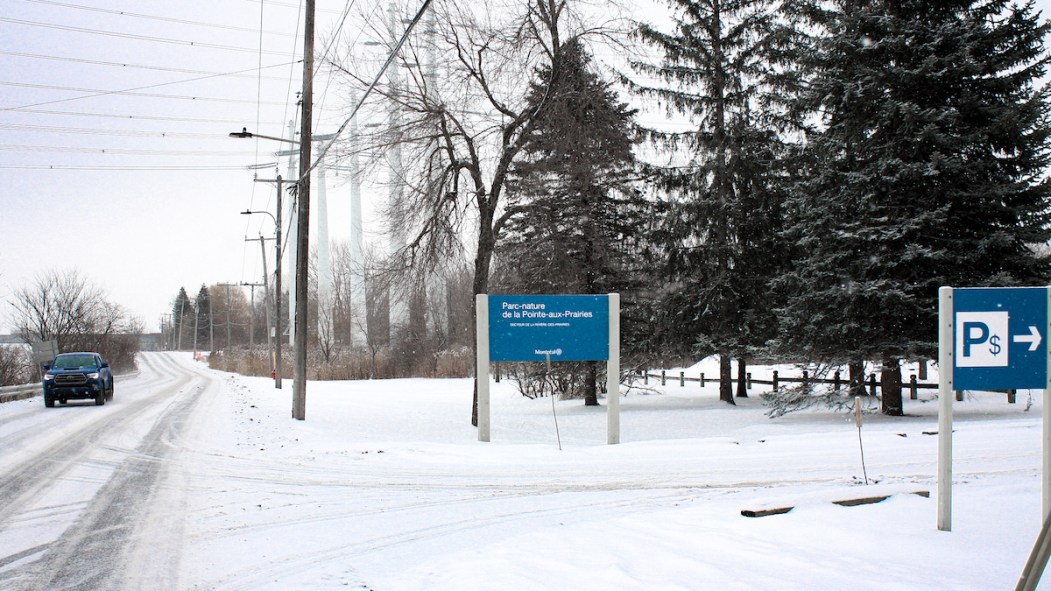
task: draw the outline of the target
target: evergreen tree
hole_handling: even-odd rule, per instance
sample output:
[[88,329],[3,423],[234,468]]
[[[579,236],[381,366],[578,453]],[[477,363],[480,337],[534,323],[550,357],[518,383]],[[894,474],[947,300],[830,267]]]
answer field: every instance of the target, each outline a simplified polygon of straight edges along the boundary
[[671,165],[657,171],[657,187],[671,197],[663,240],[667,243],[669,283],[657,322],[663,343],[684,354],[720,354],[720,399],[732,405],[731,358],[763,346],[775,333],[768,281],[777,271],[782,250],[776,242],[780,223],[779,165],[782,149],[776,132],[781,109],[772,91],[779,88],[782,78],[777,68],[789,31],[780,25],[769,0],[668,0],[676,11],[674,32],[668,33],[646,25],[640,26],[638,37],[664,54],[660,64],[633,63],[635,71],[659,80],[656,86],[633,85],[634,90],[689,118],[696,128],[684,133],[652,132],[656,145],[677,150],[681,156]]
[[[508,216],[497,253],[501,264],[498,282],[502,288],[517,293],[575,293],[598,294],[627,292],[622,301],[626,319],[634,317],[632,292],[638,289],[641,250],[640,239],[645,223],[645,202],[633,185],[635,170],[633,120],[635,112],[619,100],[612,88],[589,69],[590,58],[578,40],[571,40],[559,48],[558,71],[549,66],[541,67],[528,97],[530,106],[539,112],[536,124],[523,146],[524,157],[514,167],[509,187]],[[589,363],[583,380],[585,404],[598,404],[595,386],[597,375],[596,363]],[[622,340],[630,352],[632,322],[627,321]]]
[[[185,331],[192,331],[193,321],[193,304],[188,295],[184,287],[180,287],[179,291],[172,305],[173,331],[173,341],[170,345],[177,350],[181,349],[183,345],[183,337],[185,336],[192,340],[192,334]],[[186,321],[187,317],[190,319],[188,329]]]
[[1042,44],[1049,25],[1040,23],[1031,2],[1018,8],[1005,0],[907,1],[875,0],[840,0],[797,4],[806,26],[820,32],[803,64],[810,80],[797,108],[819,120],[806,145],[807,165],[790,201],[793,220],[785,235],[800,249],[800,258],[782,284],[791,294],[782,313],[782,346],[813,360],[883,359],[883,413],[902,415],[899,358],[932,356],[937,347],[937,290],[939,286],[1006,286],[1048,282],[1048,265],[1032,248],[1049,240],[1047,221],[1049,186],[1042,176],[1049,161],[1047,91],[1036,87],[1048,61]]
[[195,348],[200,349],[204,347],[206,342],[210,350],[213,348],[212,335],[212,324],[213,320],[211,299],[208,288],[202,284],[195,301],[195,309],[196,317],[195,321],[196,331]]

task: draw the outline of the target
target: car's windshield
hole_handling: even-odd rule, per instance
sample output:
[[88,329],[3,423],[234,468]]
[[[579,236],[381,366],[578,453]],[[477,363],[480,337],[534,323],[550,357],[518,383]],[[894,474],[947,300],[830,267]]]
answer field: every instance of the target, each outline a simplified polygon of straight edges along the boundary
[[86,366],[95,366],[95,361],[94,356],[90,355],[69,355],[56,357],[52,367],[57,369],[70,368],[74,368]]

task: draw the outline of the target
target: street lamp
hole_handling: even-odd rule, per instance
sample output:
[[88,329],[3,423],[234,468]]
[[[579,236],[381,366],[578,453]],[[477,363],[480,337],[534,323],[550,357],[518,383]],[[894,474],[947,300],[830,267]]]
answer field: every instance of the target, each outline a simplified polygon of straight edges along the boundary
[[242,131],[238,132],[231,132],[227,135],[232,138],[239,138],[243,139],[258,138],[295,144],[301,143],[295,140],[255,133],[247,131],[247,128],[242,128]]
[[257,213],[262,213],[271,216],[275,225],[275,242],[276,258],[275,271],[276,275],[275,296],[275,309],[274,307],[276,333],[275,374],[275,389],[282,389],[282,350],[281,343],[282,339],[281,320],[282,276],[281,224],[283,181],[281,176],[277,175],[276,181],[277,185],[277,217],[267,211],[254,211],[246,210],[240,214],[249,215]]

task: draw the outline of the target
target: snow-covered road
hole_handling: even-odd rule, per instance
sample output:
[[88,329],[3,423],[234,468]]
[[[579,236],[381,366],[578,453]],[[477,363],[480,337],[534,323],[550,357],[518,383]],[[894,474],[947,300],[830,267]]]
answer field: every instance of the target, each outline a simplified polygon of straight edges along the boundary
[[[180,452],[173,444],[204,391],[217,385],[218,379],[188,372],[170,356],[143,356],[141,373],[117,378],[115,400],[100,408],[88,402],[44,410],[39,398],[5,407],[0,432],[0,465],[3,469],[0,492],[4,502],[0,507],[0,587],[7,589],[110,589],[141,588],[129,579],[148,573],[155,582],[154,568],[176,572],[181,541],[171,537],[167,553],[141,543],[151,533],[150,518],[159,511],[171,514],[171,506],[158,506],[157,492],[167,474],[168,461]],[[140,568],[146,563],[153,565],[151,569]]]

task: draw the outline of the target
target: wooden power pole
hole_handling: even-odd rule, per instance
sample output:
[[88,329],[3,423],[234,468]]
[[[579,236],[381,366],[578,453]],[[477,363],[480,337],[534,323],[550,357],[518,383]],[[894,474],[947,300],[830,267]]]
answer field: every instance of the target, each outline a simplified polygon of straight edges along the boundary
[[295,343],[294,348],[295,353],[292,415],[295,420],[305,420],[308,327],[307,323],[308,293],[310,186],[312,131],[312,103],[314,34],[315,20],[315,0],[306,0],[305,7],[303,81],[301,113],[301,126],[298,190],[298,227],[296,263]]

